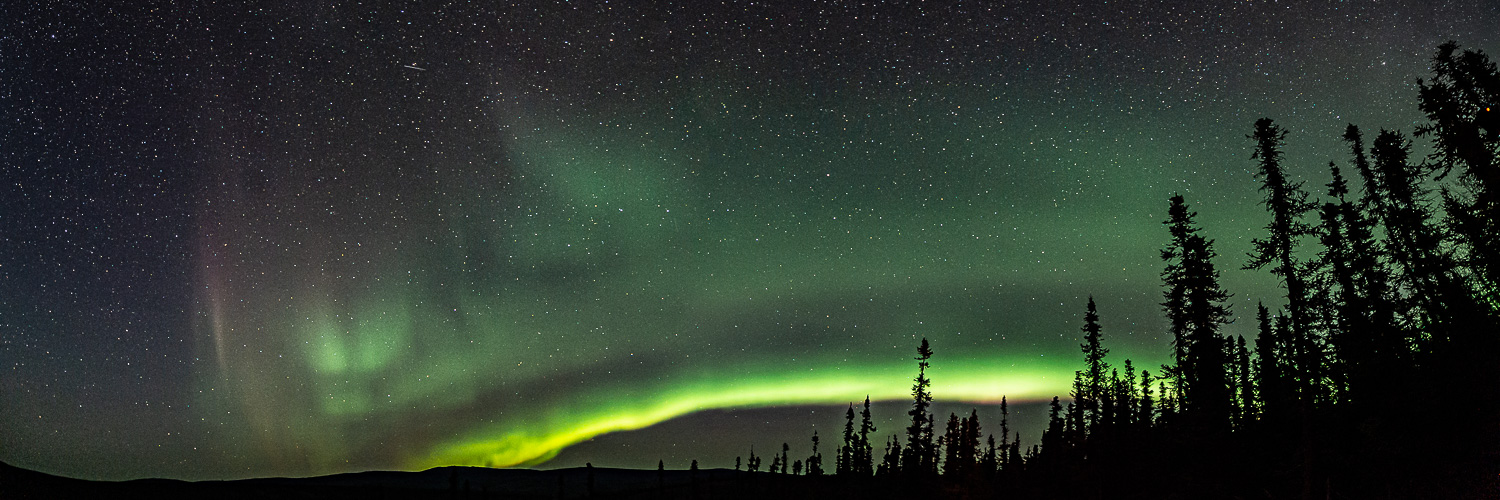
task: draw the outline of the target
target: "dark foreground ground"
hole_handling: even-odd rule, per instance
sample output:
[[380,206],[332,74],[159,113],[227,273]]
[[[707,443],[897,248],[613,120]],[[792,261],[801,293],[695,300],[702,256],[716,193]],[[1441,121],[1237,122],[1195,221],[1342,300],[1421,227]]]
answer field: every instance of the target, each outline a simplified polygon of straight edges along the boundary
[[[270,478],[224,481],[188,481],[152,479],[115,482],[72,479],[19,468],[0,462],[0,500],[39,499],[193,499],[198,500],[273,499],[432,499],[455,500],[505,499],[779,500],[968,499],[1193,499],[1372,498],[1367,495],[1325,488],[1324,495],[1307,495],[1305,491],[1273,487],[1274,481],[1203,477],[1134,481],[1121,485],[1100,477],[1040,480],[1000,480],[1003,487],[992,481],[952,481],[944,479],[918,482],[877,477],[858,479],[827,476],[815,477],[715,469],[692,471],[666,471],[596,468],[533,470],[446,467],[417,472],[364,472],[305,478]],[[1378,498],[1500,498],[1500,483],[1493,478],[1477,490],[1435,482],[1424,487],[1399,489]],[[1400,481],[1372,479],[1378,483],[1394,484]]]
[[[715,469],[692,471],[666,471],[596,468],[592,469],[526,470],[451,467],[437,468],[419,472],[364,472],[305,478],[271,478],[225,481],[187,481],[156,479],[124,481],[89,481],[50,475],[0,463],[0,500],[80,498],[117,499],[149,498],[158,499],[363,499],[585,499],[758,499],[781,500],[797,498],[893,498],[901,488],[871,483],[854,484],[832,477],[809,477]],[[967,497],[966,493],[938,488],[922,498]]]

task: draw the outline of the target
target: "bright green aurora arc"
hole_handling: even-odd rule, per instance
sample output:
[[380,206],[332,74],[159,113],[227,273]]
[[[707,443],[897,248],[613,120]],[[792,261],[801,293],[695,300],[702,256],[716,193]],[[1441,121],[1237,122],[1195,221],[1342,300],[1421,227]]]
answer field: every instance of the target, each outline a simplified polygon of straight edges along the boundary
[[[217,6],[180,11],[88,12],[27,6],[1,39],[8,101],[3,229],[0,458],[11,464],[84,478],[223,478],[459,465],[568,467],[590,462],[607,466],[730,466],[741,450],[783,442],[748,429],[701,429],[694,417],[742,410],[783,430],[800,454],[815,429],[830,443],[847,404],[872,397],[888,422],[910,394],[918,340],[932,341],[934,393],[941,404],[978,406],[992,428],[1001,396],[1025,408],[1071,390],[1087,297],[1097,300],[1111,361],[1156,371],[1169,355],[1159,282],[1168,197],[1181,192],[1219,252],[1217,262],[1238,318],[1279,297],[1272,276],[1238,269],[1267,221],[1251,170],[1249,131],[1255,119],[1269,115],[1289,130],[1287,158],[1310,191],[1321,192],[1328,161],[1346,161],[1339,137],[1347,123],[1410,130],[1420,119],[1414,85],[1437,44],[1450,39],[1494,54],[1500,6],[1476,0],[1443,17],[1420,2],[1290,5],[1262,2],[1104,4],[944,2],[912,5],[803,2],[655,5],[474,1],[406,11],[342,3],[264,11]],[[652,427],[669,426],[679,442],[642,442]],[[1240,320],[1225,331],[1252,337],[1252,325]]]
[[[634,429],[703,409],[909,397],[914,342],[925,335],[949,350],[935,370],[944,398],[981,402],[1046,398],[1067,391],[1076,360],[1067,354],[1076,326],[1011,313],[1014,302],[1072,319],[1078,291],[1064,303],[1034,294],[1036,288],[1067,285],[1111,291],[1103,276],[1129,283],[1131,260],[1153,266],[1147,237],[1158,231],[1156,220],[1120,218],[1084,249],[1068,249],[1070,240],[1096,232],[1078,210],[1099,210],[1099,201],[1033,200],[986,165],[1012,162],[985,135],[997,121],[981,108],[963,122],[780,140],[771,132],[826,118],[738,105],[698,139],[682,133],[657,145],[650,136],[674,129],[669,123],[638,133],[605,124],[559,132],[565,119],[497,137],[509,147],[511,172],[503,177],[467,167],[410,198],[361,185],[359,177],[319,179],[329,201],[291,219],[316,222],[295,230],[229,196],[212,205],[214,228],[204,237],[203,266],[215,364],[208,377],[215,396],[239,405],[265,445],[311,442],[312,460],[337,460],[365,450],[348,446],[354,437],[432,425],[443,438],[391,458],[414,467],[457,463],[505,466],[541,463],[562,447],[604,432]],[[270,197],[315,197],[300,184]],[[1051,220],[1043,230],[1031,229],[1038,217]],[[354,204],[348,214],[323,207]],[[262,265],[246,256],[276,255]],[[856,135],[873,143],[857,151]]]

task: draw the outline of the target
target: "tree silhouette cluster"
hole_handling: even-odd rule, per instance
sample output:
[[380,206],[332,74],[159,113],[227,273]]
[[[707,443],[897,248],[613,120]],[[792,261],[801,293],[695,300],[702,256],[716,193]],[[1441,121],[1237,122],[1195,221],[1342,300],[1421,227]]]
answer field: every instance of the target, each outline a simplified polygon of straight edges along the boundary
[[[1328,164],[1331,180],[1317,199],[1296,179],[1282,151],[1289,134],[1270,119],[1257,120],[1247,138],[1269,221],[1242,268],[1267,272],[1278,280],[1282,294],[1255,305],[1256,338],[1228,337],[1221,328],[1232,320],[1231,295],[1220,286],[1216,262],[1223,262],[1182,195],[1171,196],[1166,209],[1162,308],[1171,332],[1172,361],[1153,373],[1126,360],[1114,366],[1095,302],[1088,298],[1082,329],[1082,368],[1076,372],[1069,401],[1053,397],[1046,427],[1036,444],[1024,449],[1009,427],[1007,401],[1002,398],[999,436],[982,436],[978,414],[949,416],[944,426],[930,410],[933,396],[928,371],[934,351],[922,338],[904,442],[892,434],[876,458],[868,397],[860,410],[850,404],[831,480],[915,495],[1092,498],[1455,498],[1500,497],[1500,378],[1495,357],[1500,348],[1500,147],[1500,76],[1486,55],[1446,43],[1437,48],[1430,80],[1419,80],[1419,108],[1430,119],[1413,133],[1432,142],[1427,158],[1412,158],[1412,141],[1401,131],[1381,129],[1367,148],[1363,131],[1351,123],[1343,135],[1348,157]],[[824,476],[817,433],[805,469],[808,476]],[[786,474],[786,444],[771,470]],[[1359,177],[1352,187],[1340,163]],[[759,459],[751,452],[750,471],[758,470]]]

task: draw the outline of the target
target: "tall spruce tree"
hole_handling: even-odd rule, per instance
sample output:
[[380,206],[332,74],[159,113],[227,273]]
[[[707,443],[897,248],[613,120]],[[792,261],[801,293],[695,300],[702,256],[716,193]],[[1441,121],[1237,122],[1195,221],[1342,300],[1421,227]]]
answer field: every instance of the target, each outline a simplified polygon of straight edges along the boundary
[[1429,122],[1417,127],[1415,134],[1420,137],[1431,137],[1434,147],[1430,158],[1444,176],[1457,169],[1459,184],[1464,192],[1444,191],[1444,201],[1457,238],[1467,249],[1468,263],[1481,283],[1477,290],[1492,315],[1500,306],[1500,72],[1482,51],[1464,50],[1460,52],[1457,43],[1451,41],[1440,45],[1432,60],[1432,79],[1419,80],[1419,109],[1427,115]]
[[931,429],[932,423],[928,410],[932,401],[932,396],[929,392],[930,381],[925,374],[933,352],[927,339],[923,337],[917,352],[919,375],[915,378],[912,391],[913,405],[908,414],[911,418],[911,423],[907,429],[908,444],[903,451],[901,463],[903,471],[909,474],[922,475],[933,471],[928,466],[934,461],[931,457],[934,451]]
[[873,474],[873,448],[869,438],[872,433],[877,430],[872,420],[870,399],[868,394],[863,403],[863,408],[860,413],[861,419],[857,440],[852,472],[864,476]]
[[958,456],[961,446],[961,422],[955,413],[950,413],[950,417],[947,422],[944,434],[940,439],[940,443],[943,450],[943,464],[944,474],[956,477],[962,473],[962,464]]
[[1296,248],[1301,237],[1314,234],[1314,229],[1302,220],[1316,206],[1308,200],[1301,183],[1289,180],[1282,163],[1282,150],[1287,133],[1267,118],[1262,118],[1255,123],[1255,130],[1249,137],[1256,142],[1252,158],[1257,161],[1256,177],[1261,183],[1261,191],[1265,193],[1264,204],[1273,219],[1266,225],[1268,237],[1253,239],[1255,249],[1244,269],[1262,269],[1269,266],[1269,272],[1280,280],[1286,293],[1289,330],[1283,333],[1293,347],[1293,355],[1290,361],[1300,398],[1311,402],[1321,390],[1323,348],[1313,329],[1314,315],[1305,266],[1296,256]]
[[[1427,114],[1429,122],[1418,127],[1415,135],[1432,139],[1433,151],[1429,159],[1439,170],[1440,178],[1457,171],[1457,182],[1443,188],[1442,194],[1451,240],[1443,244],[1463,268],[1460,276],[1468,281],[1463,287],[1445,283],[1444,301],[1432,315],[1445,324],[1429,330],[1419,364],[1423,375],[1436,390],[1427,391],[1434,404],[1458,403],[1464,409],[1441,421],[1446,435],[1468,436],[1447,452],[1459,466],[1488,473],[1500,466],[1500,428],[1493,424],[1500,420],[1500,378],[1493,373],[1494,357],[1500,353],[1500,338],[1494,325],[1500,320],[1500,70],[1482,51],[1460,50],[1456,42],[1442,43],[1432,60],[1432,79],[1419,82],[1419,109]],[[1462,298],[1460,288],[1466,288],[1470,296]],[[1493,482],[1483,488],[1493,491]]]
[[822,457],[818,450],[820,441],[817,431],[815,429],[812,439],[812,453],[806,460],[807,474],[811,476],[821,476],[824,472],[822,466]]
[[1001,432],[1001,448],[1004,449],[1009,446],[1009,424],[1008,419],[1009,415],[1007,397],[1002,395],[1001,408],[1001,420],[1000,424]]
[[[1366,178],[1365,193],[1358,205],[1349,199],[1349,187],[1337,165],[1330,162],[1331,179],[1328,188],[1329,201],[1321,209],[1323,251],[1319,257],[1318,266],[1324,276],[1320,285],[1326,288],[1329,335],[1328,340],[1331,356],[1329,377],[1341,401],[1376,401],[1392,381],[1391,377],[1399,371],[1396,364],[1405,350],[1404,336],[1396,325],[1396,307],[1389,282],[1389,275],[1381,261],[1382,250],[1374,235],[1374,228],[1380,215],[1389,212],[1377,177]],[[1350,144],[1356,167],[1365,177],[1374,175],[1364,154],[1359,129],[1350,124],[1343,138]]]
[[1118,389],[1120,378],[1117,369],[1112,369],[1101,387],[1102,391],[1099,398],[1097,423],[1093,426],[1103,436],[1113,432],[1117,423],[1116,419],[1120,401]]
[[1083,343],[1079,345],[1084,355],[1083,392],[1075,396],[1080,406],[1087,412],[1087,420],[1091,428],[1098,427],[1101,412],[1100,401],[1104,395],[1106,384],[1105,378],[1108,366],[1104,359],[1109,350],[1102,346],[1101,339],[1102,329],[1094,300],[1089,295],[1082,330],[1085,334]]
[[1446,344],[1454,334],[1461,335],[1464,327],[1473,321],[1480,308],[1471,295],[1450,248],[1444,243],[1443,229],[1433,223],[1431,210],[1427,203],[1427,190],[1422,184],[1426,167],[1409,163],[1411,145],[1400,132],[1382,130],[1372,146],[1374,168],[1387,202],[1387,212],[1383,220],[1387,238],[1387,248],[1399,271],[1396,280],[1401,289],[1408,291],[1406,304],[1402,307],[1411,328],[1421,332],[1428,342],[1428,349]]
[[852,402],[848,408],[846,414],[846,421],[843,433],[843,443],[839,449],[839,454],[837,460],[835,473],[838,475],[847,475],[853,473],[854,458],[857,441],[854,425],[854,418],[855,414]]
[[1136,420],[1142,428],[1148,429],[1153,426],[1155,422],[1156,404],[1152,389],[1153,378],[1150,372],[1142,369],[1140,381],[1140,400]]
[[1048,424],[1042,435],[1041,442],[1041,451],[1050,457],[1061,456],[1064,452],[1066,440],[1066,424],[1064,418],[1062,405],[1059,397],[1054,397],[1049,405]]
[[1210,426],[1227,428],[1231,398],[1226,372],[1225,340],[1219,333],[1220,327],[1229,321],[1230,311],[1225,303],[1230,295],[1219,286],[1219,274],[1212,262],[1216,254],[1212,247],[1213,241],[1201,236],[1194,220],[1196,213],[1189,210],[1181,194],[1170,198],[1167,225],[1173,240],[1160,254],[1168,264],[1162,274],[1165,287],[1163,307],[1172,330],[1178,338],[1179,364],[1176,368],[1181,399],[1176,402],[1181,411]]
[[976,409],[971,409],[971,415],[961,422],[962,438],[960,451],[958,455],[959,459],[963,464],[966,473],[970,473],[977,468],[980,455],[980,442],[981,428]]
[[1356,324],[1368,318],[1363,312],[1362,295],[1356,287],[1353,273],[1350,267],[1353,252],[1347,236],[1349,219],[1346,209],[1353,206],[1347,199],[1347,186],[1336,163],[1329,162],[1332,180],[1328,185],[1328,194],[1332,200],[1323,204],[1319,211],[1321,222],[1320,238],[1323,248],[1316,262],[1318,273],[1315,279],[1317,291],[1314,295],[1328,331],[1331,356],[1329,369],[1331,388],[1337,399],[1347,399],[1348,387],[1348,374],[1350,367],[1362,357],[1357,351],[1367,343],[1351,342],[1344,334],[1354,331],[1368,331],[1370,327],[1356,328]]

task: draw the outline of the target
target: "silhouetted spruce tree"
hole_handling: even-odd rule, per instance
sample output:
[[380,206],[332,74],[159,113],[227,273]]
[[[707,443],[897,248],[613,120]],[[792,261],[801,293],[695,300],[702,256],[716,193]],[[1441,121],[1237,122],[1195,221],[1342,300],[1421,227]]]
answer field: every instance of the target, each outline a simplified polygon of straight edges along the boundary
[[1064,418],[1061,402],[1059,397],[1054,396],[1049,406],[1049,413],[1048,424],[1042,435],[1041,442],[1041,452],[1047,456],[1049,461],[1060,460],[1065,451],[1067,440],[1066,435],[1068,431]]
[[1328,185],[1328,194],[1332,200],[1323,204],[1319,211],[1321,223],[1319,234],[1323,248],[1314,265],[1319,270],[1315,277],[1317,304],[1329,333],[1328,340],[1330,353],[1329,370],[1330,389],[1336,400],[1346,400],[1348,396],[1348,374],[1350,366],[1362,357],[1355,352],[1367,343],[1353,342],[1345,334],[1354,331],[1368,331],[1370,327],[1355,327],[1369,317],[1364,314],[1362,295],[1354,283],[1355,279],[1351,269],[1352,251],[1347,235],[1350,221],[1346,209],[1353,210],[1353,203],[1347,200],[1347,186],[1336,163],[1329,162],[1332,179]]
[[1323,367],[1323,348],[1313,329],[1314,312],[1309,300],[1311,295],[1306,279],[1305,266],[1294,256],[1300,237],[1316,233],[1302,219],[1313,207],[1300,183],[1289,180],[1281,163],[1283,145],[1286,133],[1266,117],[1256,121],[1254,134],[1248,136],[1257,142],[1252,158],[1258,161],[1257,179],[1262,182],[1261,191],[1265,193],[1265,205],[1273,220],[1266,226],[1269,235],[1264,239],[1257,238],[1253,242],[1256,247],[1244,269],[1260,269],[1270,266],[1270,273],[1280,279],[1286,292],[1289,321],[1288,329],[1282,333],[1292,349],[1292,355],[1284,361],[1289,363],[1299,400],[1311,405],[1322,393]]
[[1286,380],[1286,376],[1281,359],[1285,350],[1280,346],[1285,343],[1279,339],[1279,334],[1267,308],[1259,302],[1257,308],[1258,335],[1255,341],[1256,351],[1256,383],[1263,416],[1280,417],[1290,414],[1292,397],[1290,385]]
[[1416,136],[1432,138],[1434,150],[1430,158],[1445,176],[1457,169],[1463,193],[1444,192],[1445,205],[1457,239],[1467,248],[1467,262],[1481,282],[1479,293],[1492,314],[1500,305],[1500,156],[1500,90],[1500,72],[1482,51],[1464,50],[1460,53],[1457,43],[1450,41],[1440,45],[1432,60],[1432,79],[1419,81],[1419,109],[1427,115],[1429,122],[1416,128]]
[[1301,378],[1304,374],[1296,367],[1303,355],[1299,353],[1300,342],[1289,334],[1292,330],[1290,317],[1284,311],[1280,311],[1274,318],[1276,347],[1278,352],[1278,361],[1282,376],[1282,381],[1285,385],[1292,404],[1289,408],[1294,408],[1302,398],[1303,391]]
[[1096,441],[1101,438],[1111,438],[1114,430],[1114,423],[1112,419],[1117,408],[1113,384],[1118,381],[1118,371],[1112,368],[1110,376],[1107,376],[1098,401],[1097,422],[1091,425],[1090,440]]
[[1002,395],[1001,407],[1001,420],[1000,424],[1001,432],[1001,450],[1008,448],[1009,440],[1008,405],[1007,397]]
[[891,438],[885,447],[885,451],[880,465],[878,466],[876,474],[882,476],[892,476],[901,474],[901,459],[903,451],[899,441],[896,436],[891,436]]
[[1239,397],[1241,392],[1239,383],[1240,379],[1238,354],[1236,350],[1236,345],[1232,337],[1226,337],[1224,343],[1224,352],[1226,379],[1228,384],[1230,428],[1239,429],[1243,421],[1243,407],[1240,403]]
[[1109,368],[1104,359],[1109,350],[1101,345],[1101,328],[1094,299],[1089,295],[1084,318],[1085,325],[1081,328],[1084,333],[1084,342],[1079,345],[1084,355],[1084,371],[1083,390],[1081,394],[1075,394],[1076,403],[1087,413],[1087,421],[1091,430],[1099,425],[1101,409],[1101,398],[1105,396],[1106,375]]
[[1158,393],[1160,396],[1158,404],[1157,419],[1157,423],[1169,423],[1175,421],[1176,417],[1177,401],[1177,395],[1169,389],[1166,378],[1158,378]]
[[1072,390],[1069,395],[1074,399],[1067,405],[1065,435],[1066,446],[1070,448],[1083,446],[1090,430],[1087,426],[1087,420],[1080,399],[1087,390],[1082,379],[1082,371],[1075,371]]
[[936,415],[930,412],[925,420],[923,431],[923,442],[927,451],[920,458],[920,473],[929,477],[934,477],[938,475],[938,467],[941,451],[936,444],[935,429]]
[[1395,363],[1404,356],[1403,336],[1396,324],[1395,307],[1387,273],[1381,261],[1381,250],[1373,231],[1380,214],[1388,212],[1379,184],[1364,154],[1361,135],[1357,127],[1349,125],[1343,139],[1349,143],[1355,166],[1366,179],[1366,191],[1358,206],[1348,198],[1349,188],[1337,164],[1330,163],[1332,181],[1328,185],[1328,194],[1332,201],[1324,204],[1321,211],[1322,226],[1321,237],[1324,249],[1319,258],[1319,267],[1325,276],[1322,280],[1329,318],[1330,378],[1340,401],[1376,401],[1399,371]]
[[931,406],[932,396],[928,391],[931,381],[924,375],[933,352],[924,336],[918,349],[919,373],[915,380],[912,392],[914,400],[912,409],[908,413],[912,419],[910,425],[907,429],[908,443],[901,460],[902,470],[908,474],[921,475],[935,473],[931,466],[935,460],[932,457],[934,450],[931,428],[932,422],[927,409]]
[[1005,463],[1006,471],[1013,476],[1021,473],[1026,469],[1027,465],[1024,461],[1019,450],[1021,438],[1019,433],[1017,433],[1014,441],[1012,441],[1006,455]]
[[[1194,377],[1189,373],[1190,365],[1187,359],[1187,346],[1189,342],[1187,336],[1186,287],[1174,285],[1182,280],[1183,269],[1178,262],[1180,250],[1174,246],[1178,238],[1178,234],[1174,231],[1173,236],[1174,245],[1162,251],[1162,258],[1169,263],[1162,276],[1167,285],[1161,305],[1167,320],[1172,338],[1173,357],[1171,365],[1162,365],[1162,371],[1165,377],[1170,378],[1176,391],[1181,391],[1187,384],[1186,380]],[[1162,395],[1164,402],[1168,396],[1164,391]]]
[[801,475],[803,471],[803,460],[794,460],[792,467],[792,475]]
[[977,409],[971,409],[971,415],[962,422],[962,447],[959,454],[959,459],[963,462],[966,473],[970,473],[977,468],[979,459],[981,427],[977,413]]
[[1152,392],[1152,388],[1153,378],[1149,371],[1142,369],[1140,381],[1140,395],[1139,412],[1136,419],[1142,429],[1153,427],[1155,423],[1156,402]]
[[873,474],[873,447],[869,440],[871,433],[877,430],[872,420],[870,397],[866,396],[861,413],[861,422],[859,430],[854,461],[853,472],[863,476],[867,476]]
[[812,454],[806,459],[808,475],[815,476],[821,476],[824,472],[822,466],[822,457],[818,450],[820,439],[815,429],[812,439]]
[[[699,475],[698,475],[700,468],[697,460],[693,459],[690,464],[689,475],[691,489],[693,498],[699,498],[699,488],[698,484],[699,480]],[[561,494],[559,494],[559,499],[563,498]]]
[[1116,423],[1123,427],[1134,427],[1138,412],[1140,394],[1136,391],[1137,385],[1137,378],[1136,371],[1131,360],[1127,358],[1124,363],[1124,376],[1117,381],[1117,412]]
[[1236,398],[1238,419],[1236,423],[1238,428],[1243,429],[1256,419],[1258,414],[1258,405],[1251,365],[1251,355],[1243,336],[1236,336],[1234,356],[1236,383],[1238,393]]
[[1363,143],[1362,133],[1356,125],[1348,124],[1342,139],[1350,146],[1351,160],[1362,180],[1364,189],[1360,200],[1361,210],[1376,224],[1383,220],[1387,212],[1386,203],[1383,197],[1383,189],[1379,183],[1379,179],[1371,165]]
[[779,472],[786,475],[788,467],[788,459],[789,445],[784,442],[782,446],[782,450],[781,454],[779,458],[779,466],[780,464]]
[[1412,328],[1422,332],[1428,343],[1444,344],[1478,313],[1479,308],[1471,295],[1451,250],[1445,246],[1442,229],[1432,223],[1432,215],[1426,201],[1427,189],[1420,184],[1426,174],[1425,167],[1409,163],[1410,143],[1400,133],[1382,130],[1373,145],[1374,168],[1384,192],[1388,210],[1384,222],[1389,253],[1400,271],[1397,280],[1402,288],[1410,291],[1410,300],[1405,309]]
[[836,474],[841,475],[847,475],[853,473],[852,469],[856,444],[856,437],[854,427],[854,409],[851,402],[846,413],[846,422],[843,434],[843,443],[839,450],[838,458],[836,462]]
[[1389,212],[1379,180],[1366,155],[1360,130],[1352,124],[1346,128],[1344,139],[1350,146],[1352,161],[1363,180],[1363,192],[1356,208],[1343,207],[1341,213],[1347,220],[1345,225],[1350,256],[1349,269],[1360,304],[1350,308],[1350,314],[1363,313],[1364,319],[1353,319],[1338,340],[1351,384],[1351,399],[1379,405],[1380,395],[1400,377],[1402,367],[1410,365],[1410,345],[1396,318],[1397,308],[1391,274],[1384,261],[1387,252],[1374,233]]
[[594,497],[596,490],[596,481],[595,472],[591,462],[586,462],[586,493],[588,497]]
[[987,439],[987,447],[979,465],[981,471],[987,475],[994,475],[1000,468],[999,456],[997,452],[997,445],[993,434],[990,434]]
[[1173,332],[1180,337],[1177,348],[1182,353],[1177,370],[1181,400],[1176,402],[1180,409],[1200,424],[1227,430],[1230,412],[1229,382],[1226,378],[1225,340],[1219,333],[1220,326],[1228,322],[1230,312],[1225,302],[1229,296],[1218,284],[1219,275],[1212,262],[1216,254],[1212,248],[1213,241],[1200,236],[1194,220],[1196,213],[1189,211],[1181,195],[1170,198],[1168,228],[1173,240],[1160,254],[1168,264],[1162,274],[1165,287],[1163,308]]
[[[1389,269],[1383,261],[1387,253],[1375,234],[1375,229],[1383,224],[1390,211],[1378,173],[1372,167],[1363,145],[1362,134],[1357,126],[1349,124],[1343,137],[1350,147],[1351,160],[1362,180],[1363,192],[1356,207],[1351,207],[1338,194],[1340,208],[1339,215],[1343,217],[1347,243],[1349,272],[1354,279],[1353,285],[1367,305],[1372,326],[1385,328],[1381,336],[1395,336],[1390,339],[1373,338],[1375,344],[1394,343],[1401,344],[1399,331],[1393,333],[1396,309],[1393,299],[1394,292]],[[1343,188],[1336,187],[1339,182],[1330,182],[1330,194],[1337,190],[1342,194],[1348,191],[1347,182]],[[1396,345],[1404,350],[1405,345]]]
[[955,412],[950,414],[950,418],[947,422],[943,436],[938,439],[944,455],[943,462],[944,474],[955,476],[961,472],[961,464],[957,454],[961,447],[958,442],[961,438],[960,422]]
[[[1353,347],[1349,352],[1354,358],[1351,368],[1356,381],[1365,373],[1388,376],[1388,378],[1372,380],[1368,385],[1378,392],[1396,373],[1399,366],[1408,364],[1410,352],[1409,336],[1398,318],[1397,287],[1387,262],[1390,244],[1382,245],[1375,235],[1375,229],[1384,227],[1391,211],[1380,173],[1374,169],[1365,150],[1361,132],[1357,126],[1349,124],[1343,137],[1350,147],[1351,159],[1362,180],[1363,190],[1359,203],[1358,218],[1352,216],[1348,226],[1351,255],[1351,274],[1357,277],[1356,286],[1360,288],[1369,306],[1368,330],[1360,333],[1368,339],[1367,348]],[[1360,360],[1360,353],[1371,355],[1370,360]],[[1350,330],[1359,331],[1359,327],[1351,326]],[[1349,215],[1352,211],[1345,210],[1344,214]],[[1359,383],[1355,382],[1357,392]]]
[[[1500,420],[1500,381],[1493,369],[1495,355],[1500,353],[1500,337],[1495,326],[1500,319],[1500,70],[1482,51],[1460,50],[1456,42],[1441,44],[1432,60],[1432,78],[1419,81],[1419,109],[1427,115],[1428,122],[1417,127],[1415,135],[1431,139],[1433,150],[1428,159],[1437,169],[1439,181],[1458,171],[1457,180],[1443,185],[1442,190],[1449,240],[1439,244],[1439,249],[1452,252],[1447,258],[1427,253],[1425,267],[1442,270],[1449,258],[1462,269],[1450,277],[1440,274],[1430,277],[1442,296],[1425,315],[1435,324],[1423,328],[1418,371],[1428,400],[1451,409],[1438,425],[1445,431],[1428,439],[1442,443],[1432,451],[1448,455],[1451,461],[1444,468],[1462,475],[1457,489],[1493,493],[1495,486],[1476,486],[1472,477],[1493,476],[1500,466],[1500,431],[1494,423]],[[1467,435],[1464,439],[1448,440],[1443,436]],[[1401,209],[1392,208],[1393,218]],[[1376,154],[1377,171],[1381,158]]]
[[1116,429],[1116,433],[1125,433],[1134,421],[1139,395],[1135,390],[1136,374],[1132,372],[1134,368],[1131,363],[1125,363],[1119,368],[1112,369],[1111,377],[1113,400],[1113,411],[1109,421]]

